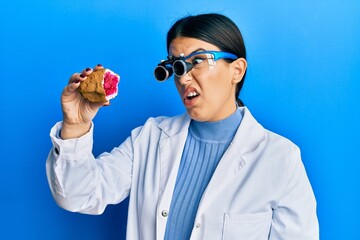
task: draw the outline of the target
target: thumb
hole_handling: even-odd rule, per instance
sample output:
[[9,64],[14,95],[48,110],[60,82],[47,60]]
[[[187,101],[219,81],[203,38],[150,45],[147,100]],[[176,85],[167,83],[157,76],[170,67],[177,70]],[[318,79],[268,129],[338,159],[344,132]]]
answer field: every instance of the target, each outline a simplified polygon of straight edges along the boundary
[[105,107],[110,105],[110,102],[108,101],[106,102],[104,102],[92,103],[92,109],[94,110],[98,109],[102,107]]
[[77,90],[80,85],[80,81],[76,81],[76,82],[69,83],[65,88],[64,90],[64,94],[66,95],[71,94],[77,91]]

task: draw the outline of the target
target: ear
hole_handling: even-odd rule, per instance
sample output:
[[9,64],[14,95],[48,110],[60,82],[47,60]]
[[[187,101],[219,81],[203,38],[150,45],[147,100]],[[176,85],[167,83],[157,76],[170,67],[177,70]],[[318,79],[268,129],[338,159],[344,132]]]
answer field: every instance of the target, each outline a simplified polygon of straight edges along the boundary
[[233,83],[237,83],[240,82],[245,74],[247,67],[247,61],[243,58],[239,58],[237,59],[231,63],[231,64],[233,68],[233,74],[232,78]]

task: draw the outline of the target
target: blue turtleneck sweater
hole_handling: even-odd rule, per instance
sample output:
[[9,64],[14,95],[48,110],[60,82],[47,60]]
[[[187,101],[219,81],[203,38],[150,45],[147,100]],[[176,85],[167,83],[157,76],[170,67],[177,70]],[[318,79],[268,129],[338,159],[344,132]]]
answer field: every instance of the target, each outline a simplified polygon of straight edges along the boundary
[[231,142],[242,119],[239,107],[236,112],[225,119],[215,122],[200,122],[192,120],[189,127],[189,133],[185,145],[178,173],[170,208],[168,218],[165,234],[165,240],[189,240],[193,228],[197,210],[202,196],[222,156]]

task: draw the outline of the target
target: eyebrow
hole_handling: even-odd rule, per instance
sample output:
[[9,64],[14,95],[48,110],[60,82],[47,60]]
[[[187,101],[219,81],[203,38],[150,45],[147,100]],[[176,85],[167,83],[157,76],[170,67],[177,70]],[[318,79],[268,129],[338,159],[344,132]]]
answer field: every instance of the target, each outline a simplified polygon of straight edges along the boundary
[[[202,51],[206,51],[206,49],[199,47],[201,48],[198,48],[193,51],[189,54],[186,56],[188,56],[196,52]],[[170,56],[171,56],[171,55],[170,54]]]
[[192,54],[196,52],[202,51],[206,51],[206,50],[202,48],[199,48],[193,51],[189,54],[188,55]]

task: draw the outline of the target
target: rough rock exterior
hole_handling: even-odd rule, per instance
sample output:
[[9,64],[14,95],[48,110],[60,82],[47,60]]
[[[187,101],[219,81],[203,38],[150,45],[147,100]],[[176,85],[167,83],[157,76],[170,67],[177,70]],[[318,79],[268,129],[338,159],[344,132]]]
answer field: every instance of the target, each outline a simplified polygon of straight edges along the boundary
[[[101,69],[97,70],[94,70],[93,73],[88,76],[86,80],[81,82],[78,90],[82,95],[83,97],[87,99],[91,102],[104,103],[108,101],[104,87],[104,76],[107,69]],[[115,97],[117,93],[116,91],[116,94],[111,97],[111,98]],[[115,83],[118,84],[118,81]],[[117,77],[119,77],[118,74]]]

